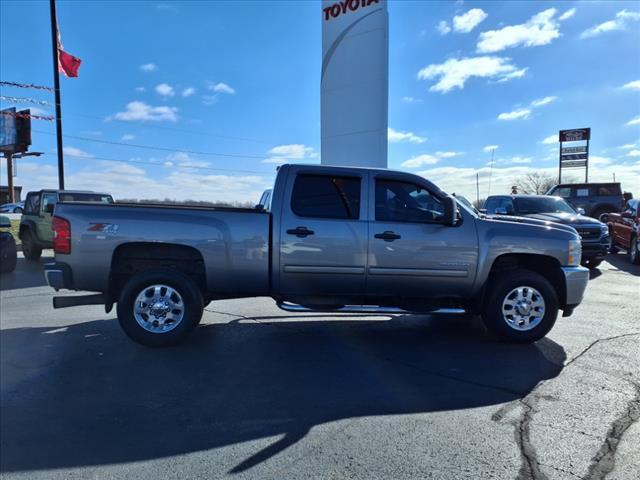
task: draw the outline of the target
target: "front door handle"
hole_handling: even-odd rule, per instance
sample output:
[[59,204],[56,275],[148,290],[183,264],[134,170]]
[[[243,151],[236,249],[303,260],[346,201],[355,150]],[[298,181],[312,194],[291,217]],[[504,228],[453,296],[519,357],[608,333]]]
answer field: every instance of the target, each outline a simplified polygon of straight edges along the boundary
[[401,238],[401,236],[391,231],[386,231],[382,233],[375,234],[374,237],[378,239],[382,239],[388,242],[396,240]]
[[300,226],[294,229],[290,229],[286,230],[286,234],[294,235],[301,238],[314,234],[314,231],[310,230],[303,226]]

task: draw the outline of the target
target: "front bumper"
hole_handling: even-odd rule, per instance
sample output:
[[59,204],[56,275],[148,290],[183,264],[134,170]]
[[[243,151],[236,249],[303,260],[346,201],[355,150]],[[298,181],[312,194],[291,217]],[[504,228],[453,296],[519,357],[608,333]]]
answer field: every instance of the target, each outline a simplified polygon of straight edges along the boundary
[[608,252],[609,238],[608,235],[597,242],[582,242],[582,257],[592,259],[601,259],[605,257]]
[[589,280],[589,269],[582,267],[560,267],[565,277],[566,295],[565,305],[574,307],[581,303]]
[[44,265],[44,274],[48,285],[57,291],[61,289],[73,289],[72,271],[68,264],[61,262],[51,262]]

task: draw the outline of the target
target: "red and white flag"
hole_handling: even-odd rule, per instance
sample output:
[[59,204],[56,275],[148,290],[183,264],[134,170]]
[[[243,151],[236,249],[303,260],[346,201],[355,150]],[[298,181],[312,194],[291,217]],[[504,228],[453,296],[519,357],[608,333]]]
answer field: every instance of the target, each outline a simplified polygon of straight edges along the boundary
[[82,61],[81,59],[70,54],[64,51],[60,36],[59,29],[58,32],[58,39],[57,43],[58,59],[58,70],[66,76],[69,77],[78,77],[78,71]]

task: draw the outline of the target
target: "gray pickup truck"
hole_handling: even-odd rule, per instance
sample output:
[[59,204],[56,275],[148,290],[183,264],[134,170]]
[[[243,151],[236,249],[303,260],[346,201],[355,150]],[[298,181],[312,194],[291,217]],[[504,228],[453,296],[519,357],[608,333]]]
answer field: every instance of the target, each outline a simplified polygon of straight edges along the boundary
[[46,280],[52,288],[91,291],[97,294],[54,297],[54,308],[103,303],[108,313],[116,302],[120,326],[134,341],[151,346],[175,345],[197,326],[207,303],[218,299],[271,296],[280,308],[290,311],[370,312],[401,313],[468,312],[481,315],[488,329],[509,342],[533,342],[545,336],[553,326],[560,308],[567,317],[581,301],[589,278],[588,270],[580,266],[581,242],[573,228],[536,219],[487,218],[477,214],[421,176],[386,170],[285,164],[279,169],[268,204],[251,209],[208,208],[130,204],[101,204],[59,203],[53,219],[55,262],[45,265]]

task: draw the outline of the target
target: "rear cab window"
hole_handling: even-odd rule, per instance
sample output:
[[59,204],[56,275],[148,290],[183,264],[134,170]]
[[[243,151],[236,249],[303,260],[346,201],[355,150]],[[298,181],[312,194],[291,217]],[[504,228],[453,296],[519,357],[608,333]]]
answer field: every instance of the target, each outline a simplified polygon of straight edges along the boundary
[[357,177],[330,175],[308,174],[300,173],[296,177],[291,198],[291,209],[295,215],[300,217],[325,218],[352,220],[360,218],[360,201],[361,179]]
[[80,202],[103,203],[114,203],[113,199],[110,195],[91,193],[65,193],[67,192],[59,194],[59,201],[64,202]]

